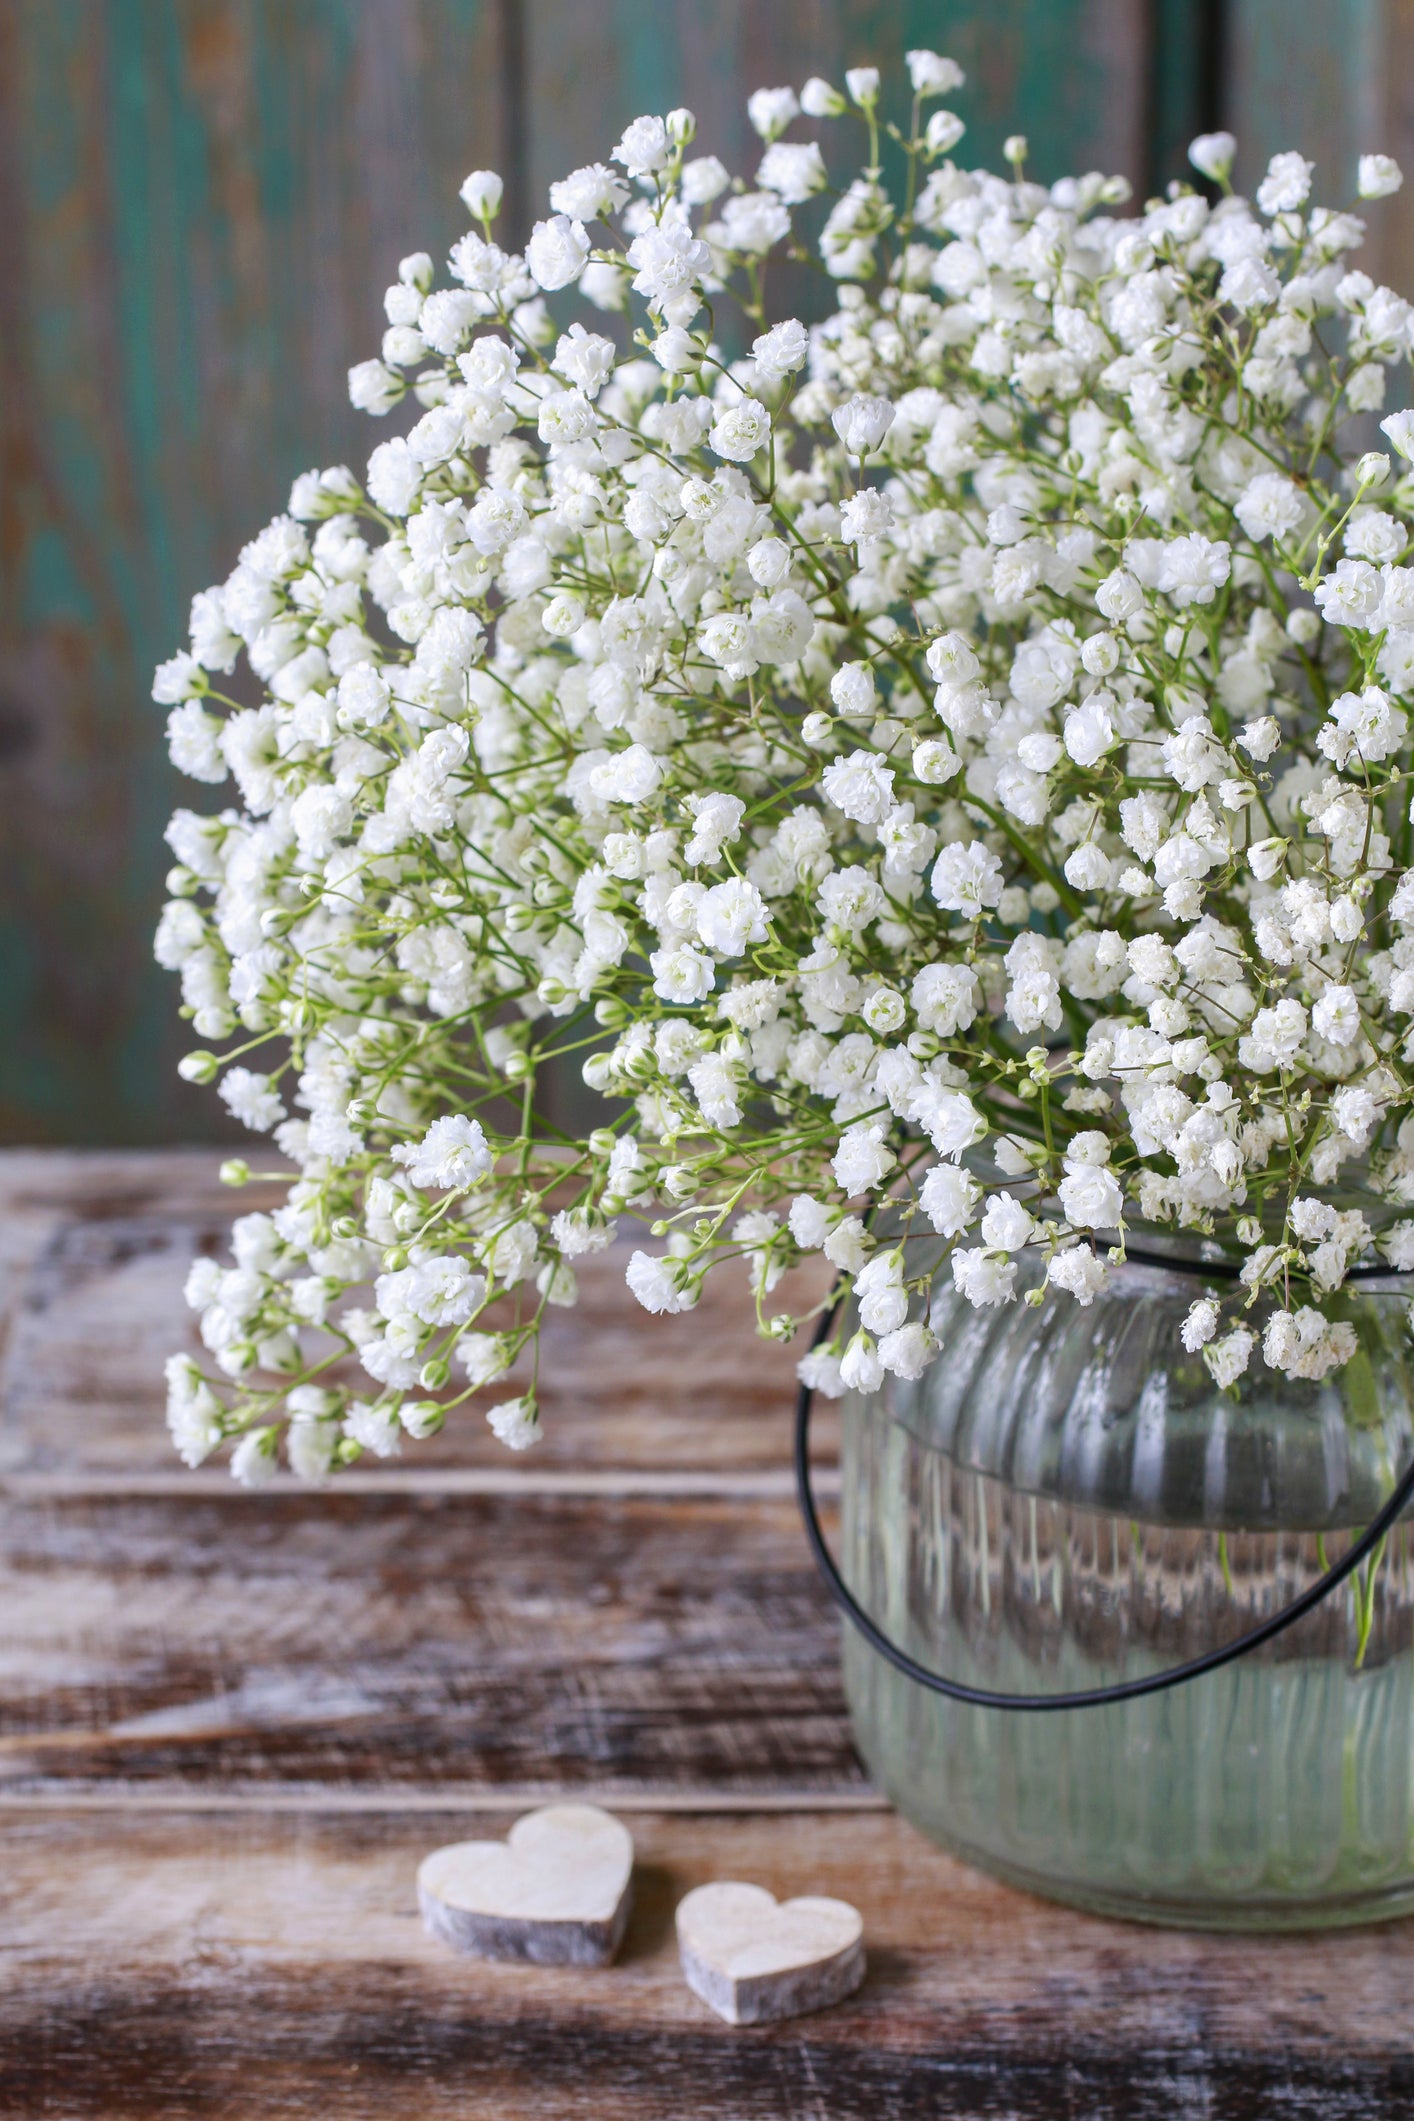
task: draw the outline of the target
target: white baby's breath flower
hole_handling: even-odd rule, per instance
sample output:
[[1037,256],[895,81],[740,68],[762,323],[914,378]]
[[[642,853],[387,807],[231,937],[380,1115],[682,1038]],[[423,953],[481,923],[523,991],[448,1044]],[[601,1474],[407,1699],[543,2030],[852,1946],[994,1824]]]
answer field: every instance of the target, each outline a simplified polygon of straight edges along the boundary
[[542,1433],[536,1401],[532,1396],[526,1395],[494,1405],[487,1410],[487,1421],[498,1441],[515,1451],[524,1450],[539,1441]]
[[1190,1352],[1196,1352],[1208,1345],[1215,1335],[1220,1319],[1220,1307],[1214,1299],[1204,1297],[1198,1299],[1191,1305],[1181,1328],[1181,1337],[1184,1348]]
[[817,142],[793,143],[777,142],[768,148],[757,172],[757,182],[762,188],[777,194],[786,205],[801,204],[827,186],[828,176],[823,157]]
[[554,212],[580,223],[606,218],[626,204],[630,195],[629,188],[606,164],[597,163],[580,167],[549,187],[549,202]]
[[709,446],[720,456],[732,462],[748,462],[764,445],[770,434],[770,416],[758,401],[747,397],[720,412],[708,435]]
[[1088,1309],[1108,1286],[1108,1271],[1103,1261],[1085,1244],[1077,1244],[1060,1251],[1053,1256],[1047,1272],[1046,1286],[1066,1290],[1083,1309]]
[[1272,157],[1265,176],[1256,193],[1257,204],[1263,213],[1275,215],[1295,211],[1303,205],[1309,193],[1314,164],[1295,152],[1283,152]]
[[1013,1300],[1017,1268],[1014,1262],[999,1260],[996,1254],[984,1248],[954,1249],[950,1257],[951,1270],[956,1289],[976,1308],[990,1308]]
[[1189,145],[1188,154],[1189,162],[1203,175],[1215,181],[1224,181],[1230,172],[1237,148],[1236,138],[1230,132],[1216,131],[1195,137]]
[[847,107],[843,96],[820,76],[811,76],[805,83],[800,93],[801,108],[808,115],[815,118],[826,118],[840,116]]
[[1357,192],[1360,198],[1377,199],[1392,195],[1402,187],[1403,176],[1400,166],[1393,158],[1382,154],[1371,153],[1359,156]]
[[386,1403],[355,1400],[349,1404],[343,1424],[346,1437],[361,1449],[382,1459],[398,1455],[401,1447],[401,1427],[394,1409]]
[[676,1313],[691,1309],[696,1301],[695,1293],[684,1284],[672,1260],[653,1256],[637,1249],[630,1259],[625,1276],[629,1288],[644,1309],[656,1313]]
[[865,823],[880,823],[892,807],[894,773],[876,753],[856,750],[846,758],[833,761],[826,769],[822,784],[829,801],[847,817]]
[[459,190],[459,196],[469,212],[478,219],[491,219],[499,212],[503,194],[503,181],[496,172],[488,170],[474,170],[465,179]]
[[789,87],[771,89],[758,89],[749,97],[747,106],[748,116],[753,128],[761,138],[769,142],[776,139],[799,114],[801,106],[795,91]]
[[861,458],[878,450],[895,417],[894,408],[886,398],[856,393],[832,414],[832,424],[845,447],[851,455]]
[[670,158],[671,142],[663,119],[656,116],[641,116],[627,126],[611,158],[621,163],[630,176],[647,176],[664,167]]
[[1247,1328],[1237,1327],[1220,1339],[1209,1341],[1202,1349],[1203,1358],[1217,1385],[1224,1389],[1233,1386],[1248,1368],[1252,1351],[1256,1344],[1256,1335]]
[[466,1190],[478,1184],[490,1172],[492,1158],[480,1121],[464,1116],[447,1116],[434,1121],[418,1144],[396,1144],[391,1153],[395,1161],[406,1164],[410,1181],[417,1186]]
[[919,96],[930,97],[954,93],[965,85],[965,74],[955,60],[928,49],[908,50],[905,56],[913,92]]
[[242,1437],[232,1453],[230,1469],[233,1477],[242,1485],[254,1488],[262,1487],[273,1478],[278,1469],[274,1451],[276,1432],[270,1425],[249,1431]]
[[826,1349],[813,1349],[797,1362],[797,1374],[801,1383],[829,1398],[840,1398],[846,1388],[842,1373],[842,1365],[839,1357]]

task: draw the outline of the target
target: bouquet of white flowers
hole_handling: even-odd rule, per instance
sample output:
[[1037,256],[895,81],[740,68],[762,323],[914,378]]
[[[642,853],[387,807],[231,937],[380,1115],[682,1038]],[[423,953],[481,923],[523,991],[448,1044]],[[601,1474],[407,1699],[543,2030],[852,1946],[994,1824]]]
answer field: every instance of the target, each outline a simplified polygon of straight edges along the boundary
[[[280,1443],[306,1478],[428,1432],[508,1370],[628,1210],[652,1227],[626,1278],[647,1311],[687,1311],[715,1262],[745,1261],[765,1332],[788,1339],[802,1321],[764,1307],[788,1265],[821,1251],[855,1295],[859,1329],[800,1365],[827,1392],[917,1376],[936,1352],[909,1234],[941,1235],[958,1289],[979,1307],[1014,1301],[1020,1253],[1039,1255],[1028,1300],[1089,1304],[1136,1219],[1226,1239],[1244,1261],[1230,1298],[1196,1301],[1184,1337],[1226,1384],[1254,1359],[1313,1378],[1353,1352],[1334,1294],[1362,1253],[1414,1265],[1414,948],[1407,700],[1414,691],[1414,413],[1381,422],[1397,457],[1360,447],[1414,336],[1411,305],[1348,264],[1362,220],[1309,204],[1310,163],[1278,154],[1251,204],[1230,193],[1231,137],[1205,136],[1190,151],[1217,200],[1179,184],[1129,218],[1123,179],[1027,180],[1019,138],[1006,177],[955,163],[954,62],[915,50],[908,125],[885,124],[875,69],[751,97],[764,151],[751,189],[692,146],[690,112],[634,120],[609,159],[556,182],[522,257],[495,242],[500,179],[474,172],[445,287],[424,252],[402,260],[379,356],[351,371],[353,402],[379,416],[414,398],[418,417],[373,450],[363,484],[345,467],[305,475],[223,584],[195,597],[189,648],[157,673],[175,763],[199,782],[236,781],[242,808],[177,813],[158,958],[177,970],[202,1049],[181,1064],[298,1167],[282,1208],[235,1222],[233,1267],[201,1260],[187,1285],[212,1362],[171,1359],[169,1425],[189,1464],[231,1439],[238,1478],[270,1472]],[[545,1066],[572,1058],[613,1116],[582,1139],[565,1138],[536,1106]],[[837,306],[823,324],[772,315],[767,278],[782,259],[823,270]],[[800,119],[841,121],[867,160],[841,179]],[[540,1433],[533,1382],[488,1417],[513,1448]],[[543,296],[576,289],[607,321],[553,321]],[[243,650],[266,697],[243,706],[221,689]],[[1360,196],[1394,192],[1399,169],[1365,156]]]

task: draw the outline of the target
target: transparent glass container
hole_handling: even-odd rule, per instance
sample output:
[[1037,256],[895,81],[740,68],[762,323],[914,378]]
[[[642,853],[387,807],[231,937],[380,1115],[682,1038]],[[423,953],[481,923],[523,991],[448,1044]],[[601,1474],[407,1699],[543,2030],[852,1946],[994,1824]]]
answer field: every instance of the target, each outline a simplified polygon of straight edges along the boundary
[[[975,1311],[938,1277],[932,1318],[945,1352],[920,1381],[843,1401],[841,1569],[857,1599],[902,1648],[927,1667],[992,1690],[1062,1692],[1133,1679],[1227,1642],[1291,1600],[1342,1554],[1388,1498],[1414,1447],[1414,1365],[1407,1281],[1357,1284],[1338,1301],[1361,1341],[1355,1360],[1319,1383],[1292,1382],[1255,1361],[1237,1388],[1224,1395],[1178,1331],[1204,1280],[1192,1271],[1127,1263],[1088,1310],[1066,1300]],[[1401,1519],[1376,1560],[1265,1648],[1171,1690],[1125,1703],[1034,1714],[958,1705],[899,1673],[844,1624],[844,1673],[858,1747],[874,1779],[906,1817],[965,1859],[1041,1894],[1109,1914],[1190,1926],[1266,1930],[1364,1922],[1414,1911],[1414,1587],[1408,1519]]]

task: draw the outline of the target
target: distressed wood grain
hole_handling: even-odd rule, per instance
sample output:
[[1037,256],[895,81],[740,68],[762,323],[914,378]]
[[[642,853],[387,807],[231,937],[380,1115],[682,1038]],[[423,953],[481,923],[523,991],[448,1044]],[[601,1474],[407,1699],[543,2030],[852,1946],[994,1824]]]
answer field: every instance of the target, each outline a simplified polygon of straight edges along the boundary
[[[1273,2121],[1279,2116],[1391,2121],[1414,2103],[1414,2042],[1406,2003],[1414,1959],[1411,1929],[1268,1942],[1188,1936],[1102,1923],[1033,1901],[956,1864],[890,1815],[837,1819],[634,1815],[639,1860],[633,1918],[614,1970],[532,1969],[468,1962],[423,1935],[413,1886],[418,1859],[456,1819],[271,1818],[253,1810],[161,1818],[0,1812],[6,1977],[0,1988],[0,2110],[34,2121],[126,2121],[219,2114],[227,2121],[335,2113],[344,2121],[385,2121],[393,2101],[425,2114],[565,2121],[632,2114],[637,2121],[759,2116],[875,2121],[984,2116],[996,2121]],[[682,1984],[671,1923],[675,1903],[698,1883],[746,1874],[783,1897],[805,1889],[847,1897],[862,1909],[869,1966],[861,1992],[828,2013],[781,2026],[734,2030],[719,2024]]]
[[[630,1427],[591,1371],[612,1356],[623,1393],[639,1390],[627,1292],[604,1286],[598,1355],[570,1370],[575,1456],[496,1491],[476,1464],[434,1466],[414,1493],[384,1481],[248,1496],[217,1477],[128,1484],[105,1429],[130,1436],[141,1397],[105,1399],[99,1345],[129,1311],[161,1316],[178,1232],[217,1223],[230,1206],[205,1155],[0,1157],[0,1319],[11,1316],[5,1391],[33,1422],[44,1409],[31,1367],[86,1316],[88,1382],[69,1409],[90,1436],[46,1473],[21,1467],[0,1481],[0,2110],[28,2121],[282,2121],[418,2113],[540,2121],[955,2116],[1017,2121],[1261,2121],[1280,2115],[1387,2121],[1414,2105],[1414,2038],[1406,2006],[1414,1925],[1313,1940],[1186,1936],[1094,1921],[1023,1897],[954,1863],[881,1807],[854,1762],[838,1688],[835,1629],[785,1497],[763,1491],[760,1459],[708,1461],[715,1492],[670,1447],[652,1462],[650,1397]],[[527,1805],[571,1795],[628,1812],[639,1853],[633,1921],[613,1972],[468,1963],[423,1935],[414,1887],[418,1859],[446,1840],[500,1835]],[[819,2017],[741,2032],[718,2024],[681,1982],[673,1907],[695,1885],[736,1875],[783,1897],[823,1892],[862,1909],[870,1974],[858,1995]],[[640,1492],[595,1439],[638,1438]],[[725,1360],[713,1373],[718,1417],[746,1384]],[[29,1297],[48,1287],[47,1331],[28,1338]]]
[[[182,1151],[102,1158],[40,1152],[0,1154],[0,1473],[120,1477],[181,1475],[164,1428],[162,1366],[168,1353],[200,1345],[181,1291],[190,1261],[203,1254],[225,1257],[232,1216],[276,1203],[280,1189],[220,1187],[215,1153]],[[424,1478],[441,1467],[476,1467],[538,1479],[547,1467],[646,1473],[666,1470],[787,1475],[796,1349],[765,1342],[757,1333],[744,1270],[717,1275],[692,1315],[652,1319],[627,1298],[623,1278],[630,1241],[580,1262],[581,1303],[549,1314],[540,1357],[545,1440],[528,1458],[514,1461],[489,1433],[480,1401],[458,1412],[441,1436],[413,1447],[392,1466],[378,1460],[354,1470],[352,1479]],[[780,1293],[807,1303],[824,1289],[820,1277],[803,1273]],[[832,1456],[835,1431],[827,1410],[819,1423],[821,1457]]]
[[[1239,137],[1237,179],[1245,189],[1256,186],[1271,154],[1296,147],[1316,163],[1313,194],[1322,204],[1355,206],[1367,223],[1367,243],[1352,262],[1407,294],[1414,288],[1414,194],[1407,190],[1386,201],[1356,202],[1356,159],[1364,151],[1392,153],[1414,174],[1414,4],[1409,0],[1327,0],[1320,6],[1292,8],[1279,0],[1228,0],[1223,122]],[[1391,394],[1391,408],[1405,397]]]
[[223,1135],[220,1107],[177,1082],[173,1064],[184,1043],[171,983],[151,962],[149,941],[168,857],[161,836],[167,813],[193,792],[166,764],[161,713],[148,702],[151,667],[181,641],[191,593],[229,571],[243,542],[284,503],[292,476],[313,463],[362,462],[380,433],[347,405],[346,367],[377,348],[383,289],[409,248],[443,251],[465,222],[455,191],[468,166],[500,161],[506,143],[497,0],[217,0],[14,0],[0,12],[0,790],[7,825],[0,839],[0,1139],[107,1142]]
[[[818,72],[842,86],[846,66],[875,62],[885,69],[894,101],[906,87],[904,52],[916,44],[945,49],[958,59],[970,77],[956,104],[969,126],[964,156],[996,161],[1005,135],[1026,131],[1038,173],[1045,182],[1079,165],[1145,178],[1144,133],[1150,26],[1145,0],[995,0],[995,5],[940,7],[932,0],[774,0],[770,6],[727,0],[705,9],[693,0],[661,0],[653,8],[617,5],[615,0],[531,0],[526,10],[530,200],[543,200],[547,184],[577,163],[602,158],[605,144],[635,114],[687,104],[698,117],[697,151],[718,153],[733,170],[753,168],[761,147],[746,118],[746,96],[757,86],[795,85]],[[863,156],[863,127],[847,119],[819,135],[835,158]],[[600,93],[578,92],[589,79]],[[551,110],[557,123],[539,122]]]
[[826,1794],[865,1787],[848,1738],[838,1670],[836,1626],[788,1502],[734,1497],[368,1494],[328,1492],[0,1501],[0,1789],[179,1792],[231,1787],[308,1792],[324,1786],[602,1793],[716,1789],[740,1799],[779,1785]]

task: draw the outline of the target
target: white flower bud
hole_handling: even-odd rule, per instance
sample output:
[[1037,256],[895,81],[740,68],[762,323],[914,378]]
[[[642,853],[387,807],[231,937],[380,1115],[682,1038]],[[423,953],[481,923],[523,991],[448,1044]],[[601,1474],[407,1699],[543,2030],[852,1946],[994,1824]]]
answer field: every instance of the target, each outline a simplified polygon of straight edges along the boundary
[[1397,161],[1384,154],[1372,153],[1359,156],[1357,192],[1362,199],[1377,199],[1392,195],[1401,188],[1403,181],[1402,171]]
[[760,540],[747,554],[747,567],[753,581],[763,588],[774,589],[784,581],[790,572],[791,549],[782,538],[772,536]]
[[468,175],[460,188],[459,196],[470,214],[483,221],[492,219],[499,212],[503,194],[503,181],[496,172],[489,170],[475,170]]
[[930,115],[925,131],[924,141],[926,152],[932,157],[948,154],[957,146],[965,134],[966,126],[956,113],[946,110],[939,110]]
[[693,371],[701,365],[703,347],[684,327],[668,326],[653,342],[650,350],[655,360],[667,373],[676,375]]
[[1397,451],[1406,458],[1414,458],[1414,411],[1404,410],[1388,416],[1380,422],[1380,427]]
[[924,98],[954,93],[965,86],[966,76],[960,65],[950,57],[922,48],[908,50],[905,55],[912,88],[915,94]]
[[913,752],[911,766],[914,778],[928,785],[943,785],[960,770],[961,760],[951,744],[944,739],[927,739],[916,746]]
[[402,399],[405,385],[402,376],[379,360],[370,359],[356,364],[348,372],[348,386],[350,402],[355,408],[377,416],[385,414]]
[[542,613],[541,623],[549,635],[566,638],[578,632],[585,619],[585,606],[578,596],[570,592],[562,592],[553,597]]
[[747,110],[749,121],[759,136],[768,143],[777,139],[800,113],[802,105],[791,87],[773,89],[757,89],[748,99]]
[[837,117],[843,114],[847,107],[845,97],[822,77],[812,76],[805,83],[800,93],[800,105],[803,112],[810,117],[818,119]]
[[1090,675],[1101,677],[1111,675],[1118,666],[1120,655],[1119,643],[1112,633],[1103,632],[1089,636],[1081,646],[1081,661],[1084,668]]
[[561,289],[578,278],[589,258],[590,245],[588,236],[582,222],[558,213],[549,220],[536,223],[525,252],[527,266],[538,285],[547,290]]
[[832,677],[830,687],[831,699],[840,714],[847,717],[867,718],[874,714],[878,698],[873,673],[869,665],[857,661],[842,665]]
[[1219,131],[1195,137],[1189,144],[1188,158],[1193,167],[1213,182],[1223,183],[1230,174],[1237,148],[1236,138],[1230,132]]
[[832,416],[832,424],[848,452],[861,459],[878,449],[895,417],[893,405],[886,398],[856,394],[835,410]]

